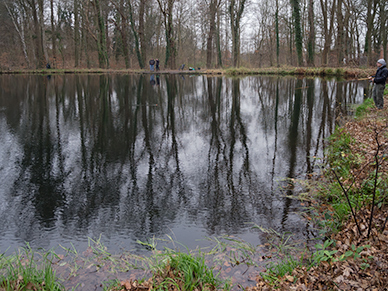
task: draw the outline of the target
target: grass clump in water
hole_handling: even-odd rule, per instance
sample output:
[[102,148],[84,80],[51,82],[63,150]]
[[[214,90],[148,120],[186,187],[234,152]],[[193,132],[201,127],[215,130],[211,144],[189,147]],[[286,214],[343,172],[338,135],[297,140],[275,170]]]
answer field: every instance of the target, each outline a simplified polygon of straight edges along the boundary
[[168,250],[165,254],[165,258],[162,261],[153,277],[154,287],[158,290],[171,290],[172,285],[179,290],[216,290],[220,288],[224,290],[229,288],[223,285],[221,280],[220,280],[214,275],[212,270],[205,265],[205,260],[203,256],[194,256],[190,254]]
[[185,290],[189,291],[194,290],[230,290],[230,286],[228,282],[218,278],[219,272],[216,276],[213,272],[213,267],[211,268],[206,265],[205,254],[200,251],[195,255],[189,252],[183,252],[165,247],[163,252],[156,249],[156,243],[154,239],[153,241],[146,243],[138,241],[141,244],[153,251],[153,255],[146,259],[148,262],[149,268],[153,274],[151,280],[153,288],[157,290],[171,290],[171,288],[179,290]]

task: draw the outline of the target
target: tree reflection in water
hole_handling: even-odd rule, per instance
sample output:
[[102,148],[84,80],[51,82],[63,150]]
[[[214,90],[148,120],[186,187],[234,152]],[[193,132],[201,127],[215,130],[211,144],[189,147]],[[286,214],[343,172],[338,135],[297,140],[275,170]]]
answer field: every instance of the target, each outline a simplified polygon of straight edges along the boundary
[[325,140],[333,130],[337,117],[348,113],[347,104],[362,103],[365,83],[338,83],[332,80],[267,77],[228,78],[199,76],[182,78],[177,75],[157,75],[158,86],[150,85],[149,78],[142,75],[75,75],[46,77],[36,76],[1,76],[0,107],[1,128],[0,137],[0,178],[1,219],[5,222],[0,226],[0,245],[31,243],[36,246],[49,247],[67,240],[82,241],[88,236],[97,237],[102,233],[107,245],[130,246],[132,242],[173,232],[180,241],[189,246],[200,236],[209,235],[232,234],[258,242],[261,238],[259,232],[252,235],[249,223],[256,223],[265,227],[301,233],[305,230],[304,223],[297,214],[299,204],[283,195],[294,195],[292,188],[283,193],[279,190],[282,178],[299,178],[316,171],[316,159],[312,156],[321,156]]

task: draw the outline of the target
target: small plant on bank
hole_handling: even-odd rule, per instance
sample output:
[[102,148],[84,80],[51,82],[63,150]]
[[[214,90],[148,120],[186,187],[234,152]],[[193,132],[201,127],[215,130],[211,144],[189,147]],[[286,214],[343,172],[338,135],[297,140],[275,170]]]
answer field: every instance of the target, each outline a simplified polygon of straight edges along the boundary
[[267,269],[265,272],[261,272],[260,274],[263,278],[265,280],[271,284],[271,285],[275,285],[279,280],[279,278],[281,278],[287,275],[287,274],[291,275],[294,269],[298,267],[302,267],[304,265],[303,262],[303,256],[299,259],[294,258],[293,256],[289,255],[282,259],[278,262],[274,263],[270,263],[267,267]]
[[322,261],[331,262],[334,258],[334,256],[337,252],[337,250],[330,250],[329,247],[335,242],[331,240],[327,240],[322,244],[316,244],[315,247],[317,251],[313,253],[311,258],[312,260],[312,264],[315,265],[319,265]]
[[112,279],[112,280],[103,281],[102,283],[103,291],[118,290],[122,289],[122,285],[120,281],[116,279]]
[[[292,279],[291,275],[294,269],[305,265],[304,258],[306,250],[298,249],[293,241],[292,243],[292,235],[287,233],[282,234],[272,229],[267,229],[262,227],[258,225],[254,225],[254,228],[258,229],[264,233],[268,235],[269,247],[274,254],[273,258],[274,260],[266,265],[266,271],[260,273],[263,279],[271,285],[276,285],[283,276],[289,275],[288,280]],[[298,256],[293,254],[298,253]]]
[[372,98],[367,98],[362,104],[357,106],[355,112],[355,117],[358,118],[359,118],[365,115],[367,111],[368,110],[374,106],[374,103]]
[[357,168],[361,165],[363,161],[363,157],[357,153],[353,153],[351,148],[351,144],[355,142],[355,139],[353,138],[341,128],[337,127],[334,133],[329,139],[329,146],[325,150],[325,155],[327,162],[331,168],[335,169],[342,177],[347,178],[348,175],[350,175],[350,170],[353,168]]

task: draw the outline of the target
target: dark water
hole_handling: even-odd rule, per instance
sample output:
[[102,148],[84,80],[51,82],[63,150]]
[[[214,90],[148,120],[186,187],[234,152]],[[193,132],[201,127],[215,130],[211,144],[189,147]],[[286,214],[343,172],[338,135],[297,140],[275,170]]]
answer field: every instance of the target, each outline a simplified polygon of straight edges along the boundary
[[285,196],[296,194],[291,190],[280,190],[287,182],[282,178],[301,178],[317,170],[326,138],[333,132],[338,117],[348,113],[349,105],[363,102],[365,83],[331,81],[319,79],[305,79],[270,77],[225,78],[221,77],[166,75],[118,75],[4,76],[0,77],[0,250],[22,246],[28,241],[33,247],[51,248],[61,244],[66,246],[71,242],[77,247],[86,246],[88,237],[99,238],[110,250],[131,249],[137,240],[162,237],[167,234],[190,248],[207,243],[199,240],[208,236],[235,235],[255,245],[263,243],[264,239],[259,231],[252,228],[252,223],[281,232],[287,231],[308,238],[308,224],[299,217],[300,203]]

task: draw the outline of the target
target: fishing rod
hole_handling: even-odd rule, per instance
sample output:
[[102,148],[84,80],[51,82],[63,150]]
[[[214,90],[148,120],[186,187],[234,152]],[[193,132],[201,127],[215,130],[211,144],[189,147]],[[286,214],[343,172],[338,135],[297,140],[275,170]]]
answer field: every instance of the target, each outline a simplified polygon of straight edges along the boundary
[[349,80],[345,80],[339,81],[336,83],[348,82],[363,81],[368,80],[372,81],[369,79],[369,77],[365,78],[358,78]]
[[[372,82],[369,78],[370,77],[365,78],[360,78],[348,80],[339,81],[336,83],[347,82],[361,81],[370,80],[372,84]],[[307,86],[305,87],[303,87],[295,88],[295,90],[301,89],[305,89],[309,87]]]
[[348,81],[358,81],[369,80],[369,77],[365,78],[362,78],[350,80]]

